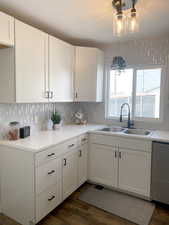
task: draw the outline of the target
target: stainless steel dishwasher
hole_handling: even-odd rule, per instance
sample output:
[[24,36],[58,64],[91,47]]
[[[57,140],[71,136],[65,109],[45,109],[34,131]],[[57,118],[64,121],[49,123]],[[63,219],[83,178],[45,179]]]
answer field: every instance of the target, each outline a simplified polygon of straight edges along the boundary
[[152,175],[151,194],[152,200],[158,201],[164,203],[169,204],[169,143],[157,142],[153,142],[153,146],[152,163]]

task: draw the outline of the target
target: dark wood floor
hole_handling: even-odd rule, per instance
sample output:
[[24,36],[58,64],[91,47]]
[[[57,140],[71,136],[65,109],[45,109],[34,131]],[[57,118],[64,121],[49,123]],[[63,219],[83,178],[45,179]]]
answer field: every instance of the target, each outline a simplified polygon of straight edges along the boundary
[[[117,216],[104,212],[104,211],[87,204],[79,200],[78,199],[79,193],[89,187],[89,184],[85,184],[58,207],[54,210],[46,217],[40,222],[39,221],[38,225],[134,225],[134,223],[132,223]],[[150,225],[169,225],[169,206],[159,205],[159,203],[156,207],[154,214],[151,221]],[[19,225],[19,224],[15,222],[4,216],[0,216],[0,225]]]

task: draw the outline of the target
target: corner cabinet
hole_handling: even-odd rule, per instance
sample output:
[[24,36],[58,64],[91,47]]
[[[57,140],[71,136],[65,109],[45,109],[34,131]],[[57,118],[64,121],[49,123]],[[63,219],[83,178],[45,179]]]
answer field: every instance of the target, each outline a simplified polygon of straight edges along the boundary
[[0,46],[14,46],[14,18],[2,12],[0,12]]
[[87,180],[87,162],[88,140],[88,136],[84,134],[71,139],[52,147],[38,152],[34,152],[27,150],[14,148],[10,147],[0,146],[1,172],[1,197],[2,213],[24,225],[32,225],[36,224],[63,201],[82,184]]
[[74,95],[73,86],[74,67],[75,59],[75,47],[63,41],[51,36],[49,36],[49,89],[52,95],[51,101],[64,102],[73,102],[73,93]]
[[102,102],[103,98],[103,80],[104,60],[104,56],[102,51],[96,48],[80,47],[76,47],[76,52],[75,73],[75,101],[80,102]]

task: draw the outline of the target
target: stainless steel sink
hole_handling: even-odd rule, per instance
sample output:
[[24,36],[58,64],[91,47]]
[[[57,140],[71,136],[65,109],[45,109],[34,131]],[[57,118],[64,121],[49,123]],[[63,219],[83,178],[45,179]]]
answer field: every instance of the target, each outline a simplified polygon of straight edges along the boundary
[[99,131],[110,132],[114,132],[121,133],[129,135],[138,135],[147,136],[151,134],[151,131],[142,129],[139,129],[135,128],[131,129],[120,127],[107,127],[102,129]]
[[125,129],[121,127],[106,127],[108,128],[104,128],[99,131],[110,132],[121,132],[125,131]]
[[123,132],[126,134],[127,134],[131,135],[129,134],[138,135],[142,135],[146,136],[151,134],[151,131],[142,129],[127,129]]

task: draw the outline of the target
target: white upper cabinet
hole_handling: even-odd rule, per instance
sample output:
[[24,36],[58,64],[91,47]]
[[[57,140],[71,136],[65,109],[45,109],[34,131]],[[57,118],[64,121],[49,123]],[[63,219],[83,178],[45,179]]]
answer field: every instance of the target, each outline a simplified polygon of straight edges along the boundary
[[39,30],[20,21],[16,20],[12,17],[0,12],[0,47],[9,46],[15,46],[15,48],[0,48],[0,103],[25,103],[48,102],[101,102],[103,99],[103,68],[104,62],[103,52],[96,48],[80,47],[76,47],[63,41],[49,35]]
[[47,83],[47,75],[48,67],[47,69],[48,64],[47,59],[48,61],[48,35],[39,30],[21,22],[17,20],[15,22],[15,65],[16,87],[16,102],[44,102],[48,100],[45,98],[45,94]]
[[15,45],[14,44],[14,18],[2,12],[0,12],[0,45],[11,46]]
[[73,100],[73,93],[74,95],[73,88],[74,65],[75,53],[75,47],[63,41],[51,36],[49,36],[49,79],[50,99],[51,101],[64,102],[72,102]]
[[81,47],[76,47],[76,53],[75,74],[75,101],[84,102],[101,102],[103,99],[103,79],[104,59],[103,52],[100,50],[95,48]]

